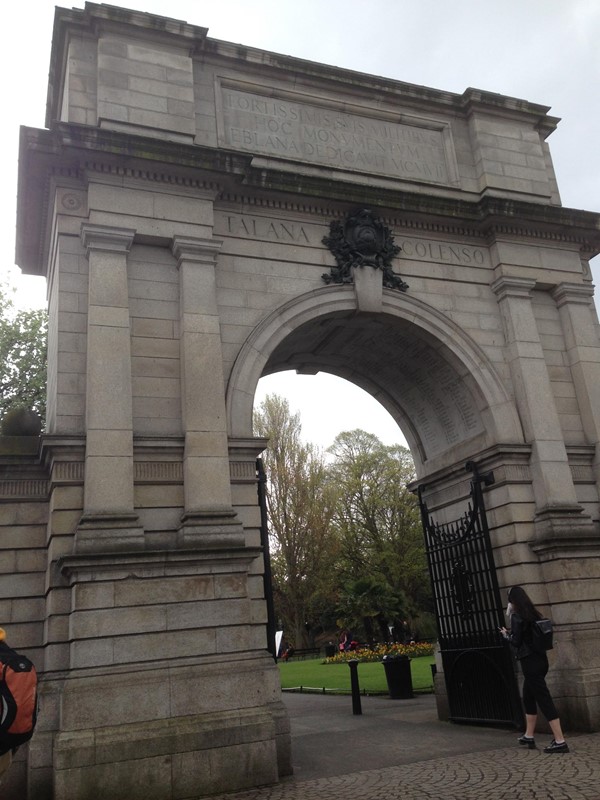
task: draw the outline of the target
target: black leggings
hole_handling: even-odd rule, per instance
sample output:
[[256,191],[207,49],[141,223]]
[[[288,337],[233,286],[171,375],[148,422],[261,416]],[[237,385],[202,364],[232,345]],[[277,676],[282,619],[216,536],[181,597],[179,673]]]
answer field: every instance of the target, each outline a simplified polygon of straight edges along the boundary
[[549,722],[559,717],[555,706],[545,681],[545,677],[549,668],[547,657],[545,653],[534,653],[519,660],[524,677],[523,688],[523,701],[526,715],[537,715],[537,706]]

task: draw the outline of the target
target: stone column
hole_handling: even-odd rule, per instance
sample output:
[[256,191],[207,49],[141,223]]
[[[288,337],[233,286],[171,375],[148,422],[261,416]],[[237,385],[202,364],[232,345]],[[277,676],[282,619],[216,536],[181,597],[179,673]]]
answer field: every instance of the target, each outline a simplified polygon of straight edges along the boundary
[[594,535],[592,522],[578,503],[560,423],[531,301],[531,293],[536,283],[532,279],[504,276],[495,280],[491,287],[498,299],[507,345],[506,351],[515,393],[515,399],[521,418],[526,439],[532,446],[531,467],[536,508],[535,525],[536,533],[534,546],[536,550],[576,547]]
[[592,285],[586,284],[560,283],[551,293],[558,307],[567,350],[567,356],[572,376],[585,434],[590,444],[595,446],[593,467],[597,485],[600,493],[600,343],[591,305],[593,301],[594,289]]
[[180,274],[180,355],[182,390],[182,418],[185,437],[184,460],[184,508],[179,535],[179,546],[184,547],[235,547],[244,545],[243,529],[232,506],[226,411],[219,314],[217,304],[215,266],[221,242],[213,239],[175,237],[172,251],[178,261]]
[[132,230],[84,224],[81,233],[89,264],[86,407],[86,439],[84,509],[76,534],[76,551],[109,551],[139,549],[144,547],[143,529],[134,511],[133,466],[132,394],[129,301],[127,275],[127,256],[135,234]]

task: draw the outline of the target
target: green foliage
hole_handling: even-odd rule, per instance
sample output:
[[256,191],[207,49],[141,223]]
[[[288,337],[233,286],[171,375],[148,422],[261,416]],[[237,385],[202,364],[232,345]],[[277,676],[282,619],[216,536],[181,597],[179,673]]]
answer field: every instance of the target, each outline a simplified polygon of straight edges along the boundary
[[263,458],[267,477],[267,503],[275,606],[277,615],[282,621],[288,636],[297,648],[310,645],[310,631],[317,619],[332,603],[331,570],[336,558],[337,544],[331,526],[336,496],[326,479],[326,467],[321,453],[312,445],[305,445],[300,438],[301,428],[298,414],[291,414],[287,401],[269,394],[255,415],[254,426],[256,434],[270,439]]
[[[387,626],[387,620],[392,620],[401,615],[401,606],[405,599],[396,597],[391,588],[382,576],[377,574],[367,574],[357,579],[350,578],[342,583],[339,593],[338,612],[338,623],[340,627],[353,631],[354,638],[359,635],[361,640],[366,640],[370,644],[379,639],[387,640],[389,633]],[[358,634],[357,629],[362,630],[362,634]],[[343,574],[342,568],[339,574]]]
[[6,284],[0,284],[0,361],[2,368],[0,375],[0,416],[4,416],[6,412],[17,407],[25,407],[35,411],[44,421],[46,406],[47,352],[47,313],[40,310],[17,310],[11,297],[12,291]]
[[420,517],[417,499],[406,487],[414,478],[414,467],[409,451],[400,446],[385,446],[373,435],[361,430],[340,433],[329,451],[333,459],[329,472],[329,479],[338,488],[338,501],[333,520],[340,542],[339,573],[343,580],[339,607],[341,625],[363,631],[367,640],[388,638],[387,625],[392,622],[396,628],[400,619],[411,618],[414,626],[420,614],[431,609],[430,590]]
[[388,641],[390,624],[397,628],[400,620],[408,619],[421,636],[434,636],[429,613],[431,600],[418,503],[406,484],[415,477],[411,455],[403,446],[386,447],[373,435],[360,430],[339,434],[329,452],[329,464],[313,445],[302,443],[299,414],[291,414],[286,400],[270,394],[255,414],[255,433],[270,439],[264,458],[267,475],[267,502],[276,616],[283,624],[286,639],[299,648],[313,645],[314,634],[325,631],[331,636],[335,627],[351,629],[362,642]]

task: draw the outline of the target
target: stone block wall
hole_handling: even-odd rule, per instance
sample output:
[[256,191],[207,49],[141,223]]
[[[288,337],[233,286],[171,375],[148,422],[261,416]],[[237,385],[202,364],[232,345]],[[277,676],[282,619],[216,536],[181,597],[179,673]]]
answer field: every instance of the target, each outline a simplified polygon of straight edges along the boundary
[[176,48],[158,47],[149,44],[128,42],[117,36],[105,35],[98,40],[98,82],[97,87],[98,125],[117,129],[122,124],[151,131],[154,136],[167,136],[178,135],[190,137],[194,136],[194,97],[191,59]]

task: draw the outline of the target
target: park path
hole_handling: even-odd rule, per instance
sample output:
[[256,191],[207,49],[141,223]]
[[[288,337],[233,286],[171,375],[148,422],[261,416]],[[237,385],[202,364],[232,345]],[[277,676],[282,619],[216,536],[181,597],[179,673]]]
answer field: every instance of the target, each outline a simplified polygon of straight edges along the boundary
[[433,696],[418,697],[413,700],[393,701],[386,698],[362,698],[362,716],[353,716],[349,698],[297,695],[285,695],[285,701],[291,716],[294,775],[278,784],[219,796],[214,800],[346,800],[350,797],[373,800],[600,800],[600,733],[569,736],[570,754],[547,755],[541,750],[551,737],[538,735],[539,749],[530,751],[516,745],[516,731],[454,724],[437,721]]

